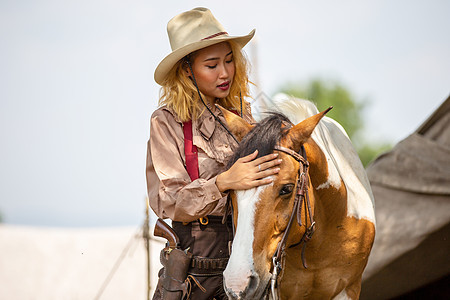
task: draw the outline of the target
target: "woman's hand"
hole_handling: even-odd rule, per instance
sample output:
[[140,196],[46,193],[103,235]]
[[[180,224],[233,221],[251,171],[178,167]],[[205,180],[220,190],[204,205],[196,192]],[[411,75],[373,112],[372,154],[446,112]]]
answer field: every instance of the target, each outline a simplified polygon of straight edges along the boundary
[[258,153],[257,149],[255,152],[247,156],[240,158],[233,164],[231,168],[217,176],[216,185],[221,192],[231,189],[236,190],[243,190],[271,183],[274,179],[270,175],[277,174],[280,170],[277,166],[281,163],[281,159],[277,159],[278,155],[277,153],[268,155],[255,159]]

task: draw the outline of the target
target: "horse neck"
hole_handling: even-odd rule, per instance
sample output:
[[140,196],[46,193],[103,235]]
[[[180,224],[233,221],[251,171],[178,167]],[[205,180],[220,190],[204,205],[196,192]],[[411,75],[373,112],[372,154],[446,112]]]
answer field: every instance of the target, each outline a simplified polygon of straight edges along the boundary
[[335,223],[340,223],[342,219],[346,217],[347,213],[347,194],[344,182],[342,180],[335,166],[328,163],[332,164],[332,160],[328,160],[321,148],[316,144],[314,140],[310,139],[308,142],[304,144],[308,160],[310,164],[309,172],[310,182],[309,189],[310,193],[314,198],[314,216],[316,223],[322,227],[331,226],[339,226]]

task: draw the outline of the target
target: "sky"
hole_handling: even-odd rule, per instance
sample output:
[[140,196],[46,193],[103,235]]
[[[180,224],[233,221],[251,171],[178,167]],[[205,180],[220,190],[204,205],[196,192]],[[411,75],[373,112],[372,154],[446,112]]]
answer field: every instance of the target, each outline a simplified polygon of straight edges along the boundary
[[358,101],[369,101],[364,113],[366,140],[396,143],[410,134],[450,95],[450,2],[445,0],[412,1],[402,0],[358,1],[354,0],[280,1],[189,1],[47,0],[23,1],[1,0],[0,9],[0,212],[5,223],[33,226],[76,227],[101,227],[139,225],[144,221],[146,202],[145,162],[151,112],[157,107],[159,88],[153,79],[153,72],[160,60],[170,52],[166,29],[167,21],[180,12],[200,6],[209,7],[231,35],[243,35],[256,28],[255,40],[245,48],[254,64],[252,79],[258,78],[260,89],[270,97],[285,83],[301,84],[314,77],[339,82],[350,90]]

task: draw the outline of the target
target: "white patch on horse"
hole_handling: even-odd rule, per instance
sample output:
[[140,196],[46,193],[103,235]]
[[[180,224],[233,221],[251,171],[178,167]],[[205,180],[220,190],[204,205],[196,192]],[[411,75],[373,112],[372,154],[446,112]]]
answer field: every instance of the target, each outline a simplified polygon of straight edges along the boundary
[[240,291],[243,291],[248,284],[250,276],[256,274],[253,268],[253,251],[254,229],[254,220],[256,203],[259,201],[259,194],[268,186],[267,185],[247,190],[236,191],[236,195],[238,210],[237,230],[233,241],[232,250],[233,255],[231,257],[223,274],[226,287],[238,295]]
[[[324,188],[332,186],[339,190],[342,178],[347,190],[347,216],[359,219],[366,219],[375,224],[374,203],[374,199],[368,178],[364,168],[350,140],[343,127],[334,120],[325,116],[317,126],[312,135],[312,139],[316,142],[323,152],[327,159],[329,176],[326,182],[321,184],[316,188]],[[290,97],[283,94],[279,94],[273,98],[275,103],[274,107],[279,111],[286,115],[294,124],[298,124],[305,119],[318,113],[318,110],[312,102],[306,100]]]
[[343,290],[337,295],[332,299],[334,300],[351,300],[351,299],[347,294],[345,289]]
[[323,183],[316,187],[316,190],[325,189],[329,188],[331,185],[329,181],[325,181],[327,182]]
[[347,190],[347,216],[359,219],[366,219],[375,224],[374,203],[373,195],[367,175],[356,151],[342,126],[334,120],[325,116],[315,130],[312,137],[323,151],[327,152],[331,158],[334,166],[345,185]]

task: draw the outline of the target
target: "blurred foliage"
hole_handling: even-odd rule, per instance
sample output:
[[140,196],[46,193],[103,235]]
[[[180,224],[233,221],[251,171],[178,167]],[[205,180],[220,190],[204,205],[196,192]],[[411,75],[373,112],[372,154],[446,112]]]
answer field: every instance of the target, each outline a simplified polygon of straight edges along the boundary
[[379,144],[369,143],[364,144],[357,149],[358,153],[359,156],[365,167],[367,167],[376,157],[385,152],[389,151],[393,147],[391,143],[384,142]]
[[343,86],[337,82],[330,83],[317,79],[313,79],[305,85],[298,85],[290,84],[280,90],[281,92],[296,97],[309,100],[315,103],[319,110],[322,111],[331,106],[333,106],[333,108],[327,115],[340,123],[345,129],[350,138],[353,140],[356,134],[362,129],[363,121],[361,114],[366,102],[356,102],[350,92]]
[[363,111],[369,104],[367,100],[356,99],[349,89],[340,83],[335,81],[329,81],[321,79],[313,79],[305,84],[295,84],[291,83],[286,85],[278,91],[295,97],[309,100],[315,103],[320,112],[333,105],[333,108],[327,115],[341,124],[344,128],[352,141],[354,146],[357,151],[362,162],[365,167],[378,155],[393,147],[389,142],[383,142],[379,143],[369,142],[364,138],[364,124]]

